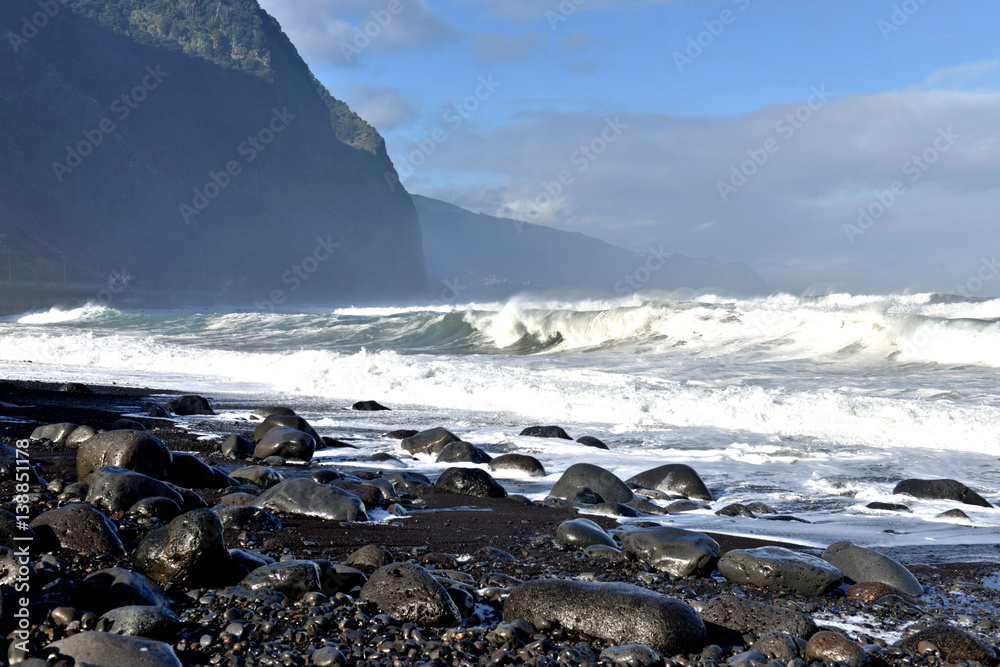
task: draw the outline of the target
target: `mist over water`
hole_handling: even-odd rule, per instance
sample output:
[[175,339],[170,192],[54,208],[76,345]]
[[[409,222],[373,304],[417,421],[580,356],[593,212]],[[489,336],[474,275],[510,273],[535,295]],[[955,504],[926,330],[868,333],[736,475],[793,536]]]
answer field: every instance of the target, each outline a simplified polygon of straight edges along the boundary
[[[526,492],[543,496],[562,469],[585,460],[608,468],[623,478],[666,462],[685,462],[696,468],[719,497],[714,505],[761,500],[812,523],[737,520],[705,512],[670,517],[676,521],[727,532],[755,531],[813,544],[850,534],[872,545],[985,543],[1000,541],[1000,511],[962,506],[973,522],[964,526],[935,517],[956,503],[920,501],[892,496],[892,488],[900,479],[951,477],[967,483],[992,502],[1000,501],[1000,381],[1000,300],[919,294],[887,296],[770,297],[743,301],[708,295],[691,298],[639,295],[613,300],[544,300],[525,297],[499,303],[426,308],[356,308],[299,313],[122,312],[95,306],[0,319],[0,376],[124,383],[290,403],[318,422],[322,434],[354,436],[359,425],[375,434],[392,428],[446,426],[473,442],[538,455],[551,475],[538,486],[519,479]],[[608,442],[611,452],[518,436],[521,427],[536,423],[561,424],[575,437],[590,433]],[[365,398],[393,406],[394,412],[363,416],[338,409]],[[887,517],[863,507],[874,500],[911,504],[913,515]],[[399,454],[397,444],[371,437],[368,448]]]

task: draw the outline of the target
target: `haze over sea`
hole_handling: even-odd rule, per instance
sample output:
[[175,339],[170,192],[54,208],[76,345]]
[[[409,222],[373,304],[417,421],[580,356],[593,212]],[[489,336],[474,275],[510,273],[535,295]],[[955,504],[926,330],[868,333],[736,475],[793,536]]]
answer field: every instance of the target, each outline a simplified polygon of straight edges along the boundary
[[[1000,299],[976,299],[933,294],[799,297],[784,295],[742,300],[709,295],[639,295],[615,299],[562,301],[523,297],[500,303],[398,308],[354,308],[297,313],[124,312],[96,305],[0,318],[0,377],[123,384],[202,393],[223,406],[218,420],[240,418],[262,403],[291,405],[324,435],[353,440],[363,451],[328,450],[317,455],[347,467],[356,456],[386,451],[425,471],[446,467],[428,460],[414,461],[381,434],[392,429],[444,426],[493,453],[516,450],[540,458],[549,475],[542,479],[497,477],[510,490],[541,499],[566,467],[581,460],[603,466],[623,478],[665,463],[687,463],[699,472],[715,495],[711,508],[662,518],[681,526],[732,534],[764,535],[819,547],[844,538],[869,546],[934,548],[949,558],[949,545],[982,545],[961,550],[962,560],[994,559],[1000,535],[1000,510],[892,495],[894,484],[906,478],[955,478],[967,484],[992,503],[1000,503]],[[715,516],[713,511],[731,503],[761,501],[804,522]],[[573,437],[595,435],[611,447],[607,452],[568,441],[518,436],[523,427],[558,423]],[[369,413],[344,410],[356,400],[379,400],[393,411]],[[912,513],[894,513],[867,509],[872,501],[908,504]],[[970,520],[937,516],[959,507]]]

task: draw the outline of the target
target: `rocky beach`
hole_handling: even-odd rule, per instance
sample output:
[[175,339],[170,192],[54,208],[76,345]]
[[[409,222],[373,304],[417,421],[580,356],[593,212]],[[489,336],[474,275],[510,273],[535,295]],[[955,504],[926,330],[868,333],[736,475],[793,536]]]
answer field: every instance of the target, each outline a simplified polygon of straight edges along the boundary
[[[569,467],[540,501],[519,493],[543,464],[529,454],[465,443],[445,425],[383,434],[391,449],[374,453],[319,433],[290,406],[219,405],[213,399],[135,388],[17,381],[0,383],[3,626],[5,658],[12,665],[628,665],[733,666],[998,664],[1000,567],[991,562],[960,562],[910,550],[902,557],[842,541],[818,548],[672,527],[669,516],[708,506],[726,490],[706,488],[695,469],[675,462],[625,480],[583,458]],[[928,498],[950,497],[973,508],[990,504],[969,487],[902,479],[900,492]],[[715,511],[751,522],[770,518],[795,522],[763,504],[731,503]],[[525,424],[527,436],[563,438],[559,428]],[[378,411],[378,402],[330,406],[330,410]],[[498,470],[523,474],[523,484],[493,479]],[[444,472],[421,463],[448,461]],[[590,447],[608,446],[592,437]]]

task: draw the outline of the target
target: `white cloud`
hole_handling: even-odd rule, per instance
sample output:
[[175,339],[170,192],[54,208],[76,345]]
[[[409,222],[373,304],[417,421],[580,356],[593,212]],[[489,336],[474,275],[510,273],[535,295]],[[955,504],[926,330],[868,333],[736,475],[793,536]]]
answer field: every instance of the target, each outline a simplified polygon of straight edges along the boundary
[[298,0],[261,0],[261,6],[279,21],[280,25],[306,60],[313,64],[324,63],[336,66],[354,66],[369,52],[391,52],[418,48],[432,49],[457,41],[461,36],[461,30],[451,22],[438,15],[425,0],[398,0],[401,10],[395,13],[390,12],[388,0],[372,2],[368,0],[313,0],[309,2]]
[[495,34],[482,34],[476,37],[472,49],[478,64],[483,65],[489,65],[501,62],[518,62],[543,51],[547,38],[544,34],[528,32],[515,35]]
[[417,110],[394,89],[387,87],[362,84],[356,84],[338,91],[344,100],[356,113],[382,133],[390,132],[403,122],[417,117]]
[[931,86],[954,85],[963,86],[980,79],[986,75],[1000,70],[1000,59],[994,59],[975,62],[952,67],[938,69],[930,73],[925,80],[925,84]]
[[[607,119],[581,114],[539,114],[485,135],[468,134],[442,146],[433,163],[434,170],[468,173],[470,164],[484,177],[474,187],[445,187],[429,173],[417,173],[409,184],[420,193],[444,198],[477,211],[576,229],[637,250],[656,240],[678,253],[749,261],[782,287],[800,292],[811,284],[838,281],[852,289],[952,289],[980,264],[982,253],[1000,253],[1000,113],[1000,94],[907,90],[876,95],[835,98],[815,110],[798,104],[774,105],[737,118],[716,120],[651,115],[621,115],[627,127],[613,143],[601,142]],[[870,208],[897,180],[905,191],[851,243],[844,225],[858,225],[859,208]],[[731,180],[734,167],[754,174],[730,191],[724,202],[718,186]],[[655,228],[626,221],[664,221]]]

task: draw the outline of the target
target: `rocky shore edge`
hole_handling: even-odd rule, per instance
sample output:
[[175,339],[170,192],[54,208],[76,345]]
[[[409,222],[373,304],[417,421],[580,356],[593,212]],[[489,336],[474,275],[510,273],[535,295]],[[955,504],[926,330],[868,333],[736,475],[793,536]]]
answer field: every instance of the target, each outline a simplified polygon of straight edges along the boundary
[[[826,667],[998,664],[998,565],[903,563],[843,541],[819,552],[790,545],[683,530],[650,522],[621,527],[608,516],[579,517],[579,506],[611,505],[611,513],[654,511],[650,498],[697,503],[697,473],[676,466],[625,482],[584,461],[567,470],[544,503],[510,494],[481,468],[450,468],[434,481],[413,472],[317,465],[315,449],[350,445],[321,437],[289,407],[260,406],[253,421],[233,425],[223,439],[204,439],[178,426],[171,416],[209,414],[213,408],[203,397],[179,396],[163,406],[148,399],[165,393],[142,389],[0,381],[0,621],[4,642],[0,664],[43,665],[608,665]],[[483,462],[475,448],[442,428],[386,434],[400,440],[400,457],[429,452],[459,462]],[[530,456],[503,462],[532,474]]]

